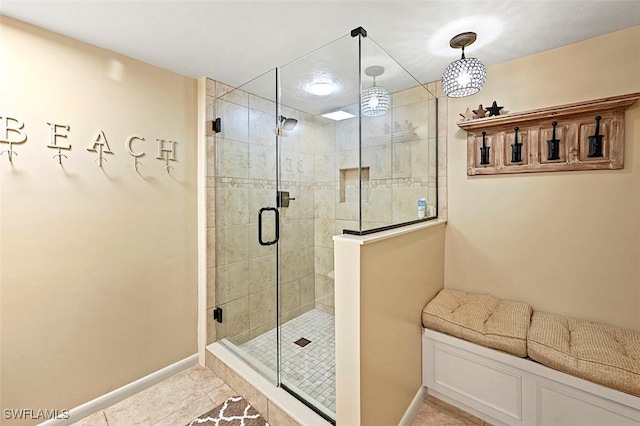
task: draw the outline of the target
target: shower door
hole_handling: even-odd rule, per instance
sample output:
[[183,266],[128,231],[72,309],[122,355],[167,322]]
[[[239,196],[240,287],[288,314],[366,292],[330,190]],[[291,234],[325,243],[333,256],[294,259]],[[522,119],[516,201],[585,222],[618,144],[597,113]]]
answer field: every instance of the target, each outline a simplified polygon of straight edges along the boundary
[[209,177],[209,186],[215,186],[215,281],[215,306],[221,312],[215,325],[216,339],[222,342],[274,383],[278,384],[277,324],[278,314],[278,242],[281,235],[280,216],[276,202],[277,184],[276,71],[275,69],[236,89],[217,83],[215,112],[221,123],[220,130],[215,137],[215,169],[208,172],[215,175],[215,182]]
[[[280,205],[281,230],[279,246],[279,304],[278,321],[280,325],[279,354],[280,383],[282,387],[303,401],[326,419],[336,419],[336,400],[333,236],[340,233],[347,221],[339,221],[337,215],[344,207],[355,215],[346,219],[357,220],[358,202],[341,206],[340,167],[347,158],[354,161],[357,170],[359,158],[359,38],[347,35],[278,69],[278,114],[283,127],[278,133],[277,145],[278,167],[278,189],[289,193],[295,200],[290,201],[287,207]],[[324,116],[338,110],[349,117],[340,122]],[[286,126],[286,119],[297,119],[296,127]]]
[[[288,391],[328,419],[335,419],[335,365],[333,303],[332,278],[330,287],[326,282],[328,273],[332,275],[333,254],[330,237],[324,237],[322,242],[314,240],[314,223],[320,210],[314,206],[316,168],[315,163],[315,118],[313,114],[305,112],[287,90],[279,90],[283,69],[276,69],[236,89],[219,84],[215,116],[220,118],[220,131],[215,138],[215,181],[209,180],[210,185],[215,187],[215,306],[221,310],[221,322],[216,322],[216,338],[271,380]],[[315,267],[320,251],[322,258],[323,277],[318,277]],[[316,282],[322,283],[324,293],[317,291]]]

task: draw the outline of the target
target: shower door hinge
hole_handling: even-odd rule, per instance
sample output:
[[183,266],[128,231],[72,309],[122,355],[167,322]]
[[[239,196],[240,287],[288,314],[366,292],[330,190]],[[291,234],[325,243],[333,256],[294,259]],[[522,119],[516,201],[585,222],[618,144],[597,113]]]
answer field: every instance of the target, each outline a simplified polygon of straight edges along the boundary
[[277,191],[277,207],[289,207],[290,201],[297,200],[289,195],[291,194],[287,191]]
[[223,313],[222,308],[218,307],[216,307],[213,311],[213,319],[220,323],[224,322],[223,321]]
[[211,136],[215,133],[220,133],[221,131],[221,119],[219,118],[215,118],[217,119],[207,121],[206,132],[206,136]]
[[354,29],[351,31],[351,36],[354,37],[360,36],[365,37],[367,37],[367,32],[363,27],[359,27]]

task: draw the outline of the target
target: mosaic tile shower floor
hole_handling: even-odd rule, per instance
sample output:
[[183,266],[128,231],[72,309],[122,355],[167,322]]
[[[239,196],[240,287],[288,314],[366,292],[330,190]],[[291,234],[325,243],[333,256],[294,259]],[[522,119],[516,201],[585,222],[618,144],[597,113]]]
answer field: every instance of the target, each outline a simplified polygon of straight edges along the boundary
[[[335,320],[333,316],[318,310],[311,310],[283,324],[281,328],[282,344],[281,359],[281,381],[292,389],[301,391],[301,396],[306,398],[310,397],[312,403],[318,403],[334,413],[336,405],[335,360]],[[240,346],[241,350],[245,351],[268,368],[275,371],[276,367],[276,353],[277,339],[276,330],[273,329],[248,341]],[[311,342],[302,347],[294,342],[304,337]]]

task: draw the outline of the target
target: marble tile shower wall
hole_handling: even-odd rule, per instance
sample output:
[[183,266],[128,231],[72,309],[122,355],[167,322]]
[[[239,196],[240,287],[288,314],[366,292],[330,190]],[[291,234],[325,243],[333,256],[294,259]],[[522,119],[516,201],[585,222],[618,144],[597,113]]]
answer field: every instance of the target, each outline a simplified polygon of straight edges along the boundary
[[[363,176],[367,176],[369,180],[363,180],[362,229],[371,229],[409,221],[417,219],[417,199],[427,198],[429,204],[436,205],[436,161],[446,158],[446,138],[436,138],[436,100],[423,87],[419,86],[393,94],[391,112],[379,117],[364,117],[362,123],[362,158]],[[340,234],[346,229],[358,230],[359,208],[357,195],[350,197],[348,183],[343,179],[359,167],[358,140],[359,124],[357,118],[334,122],[317,115],[314,135],[315,175],[316,188],[314,198],[315,283],[316,309],[334,313],[333,235]],[[446,202],[442,199],[447,195],[441,184],[439,205],[441,218],[445,215]],[[443,160],[439,164],[439,181],[446,181],[446,165]],[[446,112],[446,101],[440,101],[440,115]],[[437,93],[436,82],[427,87],[433,94]]]
[[[208,341],[227,338],[238,345],[276,326],[276,246],[263,246],[258,243],[258,210],[266,206],[275,206],[276,174],[276,119],[275,103],[230,87],[218,82],[210,82],[216,88],[208,91],[208,104],[207,119],[212,119],[214,115],[221,118],[223,130],[209,141],[208,156],[208,225],[214,229],[209,232],[208,289],[208,319],[212,318],[212,309],[217,306],[223,308],[224,320],[221,325],[209,320]],[[280,235],[280,315],[283,322],[314,308],[313,207],[313,156],[310,151],[314,117],[292,109],[283,109],[282,115],[299,119],[295,131],[281,136],[280,166],[281,190],[289,191],[294,200],[289,207],[281,210]],[[272,239],[274,232],[272,216],[265,215],[263,237],[266,241]]]
[[333,237],[336,233],[336,217],[337,201],[339,197],[338,176],[336,167],[337,123],[316,115],[314,124],[313,143],[315,182],[313,195],[314,201],[313,207],[314,223],[314,268],[315,272],[314,283],[314,300],[315,308],[334,315],[334,260]]
[[288,208],[281,208],[280,259],[281,323],[286,322],[314,308],[315,291],[314,274],[314,204],[313,192],[314,184],[313,131],[314,124],[313,116],[298,110],[282,107],[283,116],[299,120],[295,130],[283,133],[280,138],[280,190],[288,191],[293,199]]

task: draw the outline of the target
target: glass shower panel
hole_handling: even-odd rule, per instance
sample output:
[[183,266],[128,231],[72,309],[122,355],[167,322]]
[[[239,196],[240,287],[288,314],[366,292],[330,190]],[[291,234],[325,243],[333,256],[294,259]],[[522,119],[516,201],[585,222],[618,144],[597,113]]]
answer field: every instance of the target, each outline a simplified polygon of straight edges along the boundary
[[357,229],[363,232],[427,218],[435,215],[437,198],[436,193],[436,145],[435,120],[429,120],[436,117],[436,98],[369,37],[362,40],[362,118],[360,195],[361,221]]
[[280,190],[288,192],[293,199],[288,207],[280,206],[281,225],[280,256],[280,300],[279,321],[281,328],[280,354],[280,378],[282,386],[310,404],[329,418],[335,418],[335,332],[333,278],[333,238],[345,224],[338,222],[341,205],[348,205],[348,215],[343,220],[357,220],[358,200],[351,191],[346,201],[340,186],[341,174],[350,173],[358,167],[359,120],[358,115],[359,85],[358,74],[358,39],[347,35],[279,69],[280,91],[280,116],[297,119],[297,126],[291,130],[283,130],[279,137]]
[[222,311],[222,322],[216,323],[217,338],[258,370],[332,422],[336,411],[335,376],[334,263],[333,236],[344,232],[360,234],[428,219],[435,216],[437,199],[437,99],[359,29],[283,67],[271,71],[236,89],[218,83],[216,112],[221,121],[221,130],[215,137],[215,268],[214,272],[216,305]]
[[[277,246],[276,223],[278,215],[276,201],[277,178],[276,169],[276,71],[272,70],[244,85],[219,96],[216,103],[217,115],[221,120],[221,132],[216,135],[216,207],[215,220],[216,248],[215,271],[216,305],[222,309],[222,323],[216,323],[217,338],[277,384],[277,357]],[[227,87],[220,84],[217,91],[223,90]]]

